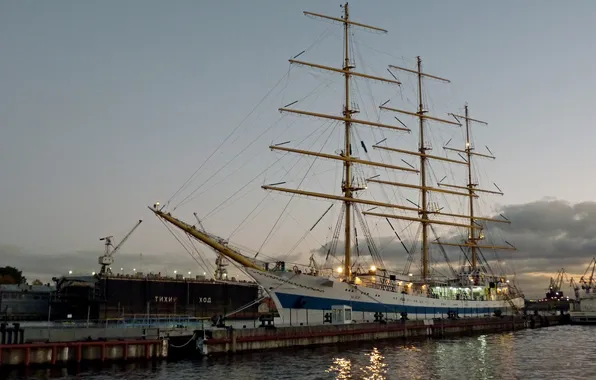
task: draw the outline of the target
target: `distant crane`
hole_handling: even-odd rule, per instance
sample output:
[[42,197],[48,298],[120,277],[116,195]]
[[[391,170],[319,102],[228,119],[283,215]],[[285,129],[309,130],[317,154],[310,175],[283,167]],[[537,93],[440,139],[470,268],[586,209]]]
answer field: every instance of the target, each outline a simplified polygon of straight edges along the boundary
[[121,248],[123,244],[137,228],[142,222],[140,219],[138,222],[132,229],[120,242],[115,248],[112,243],[113,236],[108,236],[100,238],[100,241],[105,241],[105,250],[103,255],[98,257],[98,263],[101,265],[100,274],[112,274],[110,266],[114,263],[113,255]]
[[576,301],[578,301],[579,303],[580,297],[580,293],[579,291],[580,287],[574,279],[575,278],[571,278],[570,281],[570,286],[574,291]]
[[[583,276],[580,278],[579,283],[581,284],[581,288],[587,293],[592,293],[592,291],[595,286],[595,282],[594,276],[596,269],[596,258],[593,258],[587,268]],[[589,272],[589,277],[587,276]]]
[[551,277],[548,291],[546,294],[546,299],[562,299],[564,295],[561,289],[564,279],[568,278],[564,268],[561,268],[557,273],[556,278]]

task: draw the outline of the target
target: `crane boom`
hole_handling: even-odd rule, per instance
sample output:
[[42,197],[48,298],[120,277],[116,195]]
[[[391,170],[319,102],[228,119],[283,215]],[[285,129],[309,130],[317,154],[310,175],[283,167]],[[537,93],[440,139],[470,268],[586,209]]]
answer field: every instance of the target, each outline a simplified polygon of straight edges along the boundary
[[138,227],[142,222],[140,219],[136,224],[120,242],[119,244],[110,251],[110,247],[113,247],[112,240],[113,236],[107,236],[99,239],[101,241],[105,241],[105,251],[103,255],[99,257],[98,263],[101,265],[100,274],[106,274],[104,273],[112,274],[110,266],[114,263],[113,255],[120,249],[124,243]]

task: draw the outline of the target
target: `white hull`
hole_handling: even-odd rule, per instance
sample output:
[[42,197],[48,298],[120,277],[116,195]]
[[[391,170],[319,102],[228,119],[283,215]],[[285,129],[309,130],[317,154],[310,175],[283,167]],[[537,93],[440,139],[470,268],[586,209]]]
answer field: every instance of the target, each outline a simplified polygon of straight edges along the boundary
[[[504,315],[513,313],[511,302],[504,300],[488,301],[454,300],[438,299],[406,294],[354,285],[315,276],[290,272],[264,272],[248,268],[248,273],[267,291],[273,300],[284,324],[307,323],[311,324],[323,322],[325,314],[331,311],[332,306],[346,305],[352,307],[352,319],[356,321],[371,321],[375,319],[375,313],[382,313],[386,319],[400,319],[402,312],[406,312],[408,319],[428,319],[446,317],[450,311],[456,312],[460,317],[478,316],[486,316],[491,315],[499,309]],[[524,308],[524,299],[520,297],[511,300],[517,308]]]
[[570,312],[569,314],[571,323],[576,324],[596,324],[596,312],[583,312],[577,311],[579,312]]
[[575,305],[574,310],[569,312],[571,323],[578,324],[596,324],[596,294],[590,292],[583,295],[580,300],[579,305]]

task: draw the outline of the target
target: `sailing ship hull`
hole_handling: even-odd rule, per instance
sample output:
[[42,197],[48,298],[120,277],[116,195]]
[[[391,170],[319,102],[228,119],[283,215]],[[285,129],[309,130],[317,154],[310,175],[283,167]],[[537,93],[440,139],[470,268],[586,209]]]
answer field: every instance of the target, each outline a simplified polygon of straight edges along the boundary
[[324,321],[324,315],[332,310],[332,306],[344,305],[352,307],[353,321],[375,320],[375,313],[383,313],[384,318],[393,319],[400,319],[402,311],[407,313],[407,319],[427,319],[447,317],[450,312],[455,312],[459,317],[470,316],[486,316],[498,311],[505,315],[514,313],[512,303],[517,308],[524,308],[524,299],[520,297],[511,299],[512,304],[506,300],[484,301],[437,299],[348,284],[327,278],[289,272],[264,272],[248,268],[248,273],[269,293],[275,303],[283,323],[305,322],[314,323],[318,320]]

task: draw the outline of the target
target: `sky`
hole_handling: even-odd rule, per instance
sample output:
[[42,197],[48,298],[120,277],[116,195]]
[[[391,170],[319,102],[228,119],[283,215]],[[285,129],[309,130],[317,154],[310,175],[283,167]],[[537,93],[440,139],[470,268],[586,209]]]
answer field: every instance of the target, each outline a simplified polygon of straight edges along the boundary
[[[248,116],[224,149],[218,150],[187,190],[197,188],[271,123],[276,126],[232,164],[229,175],[196,199],[178,207],[182,217],[192,222],[196,210],[214,230],[230,232],[262,198],[258,186],[278,180],[274,173],[249,184],[257,192],[210,218],[207,211],[246,184],[277,155],[266,148],[275,138],[306,136],[306,131],[282,133],[290,124],[275,124],[278,107],[303,97],[319,112],[338,105],[324,99],[340,90],[341,80],[316,71],[289,69],[287,59],[307,49],[301,59],[332,66],[342,64],[338,26],[302,16],[304,10],[339,17],[341,9],[339,1],[149,1],[20,1],[0,0],[0,196],[0,252],[3,263],[21,267],[29,277],[49,278],[69,270],[85,272],[96,270],[102,247],[98,238],[109,234],[121,239],[139,218],[145,220],[118,255],[117,265],[164,272],[178,270],[203,271],[146,207],[157,201],[165,203],[226,137]],[[521,249],[511,257],[525,292],[537,297],[546,287],[550,276],[564,265],[570,273],[581,273],[595,252],[591,221],[596,221],[596,204],[592,193],[595,183],[584,170],[595,158],[591,144],[595,136],[588,122],[596,117],[591,101],[596,76],[591,38],[596,32],[591,16],[596,10],[596,3],[588,0],[568,3],[546,0],[485,2],[469,1],[355,1],[349,2],[353,19],[390,30],[386,36],[355,33],[359,55],[370,57],[375,75],[388,76],[384,68],[389,64],[412,66],[419,54],[427,72],[448,78],[453,82],[431,99],[436,108],[460,112],[464,102],[469,102],[473,117],[489,121],[489,126],[475,129],[479,152],[486,143],[499,159],[490,164],[490,179],[506,192],[487,207],[494,215],[506,210],[514,224],[501,232]],[[302,227],[299,233],[290,227],[262,249],[272,256],[294,243],[319,216],[305,208],[295,211]],[[257,251],[280,210],[260,213],[261,219],[237,234],[239,241]],[[320,82],[326,89],[313,98],[308,92]],[[312,239],[320,246],[324,245],[324,233]],[[253,114],[251,110],[272,90]]]

